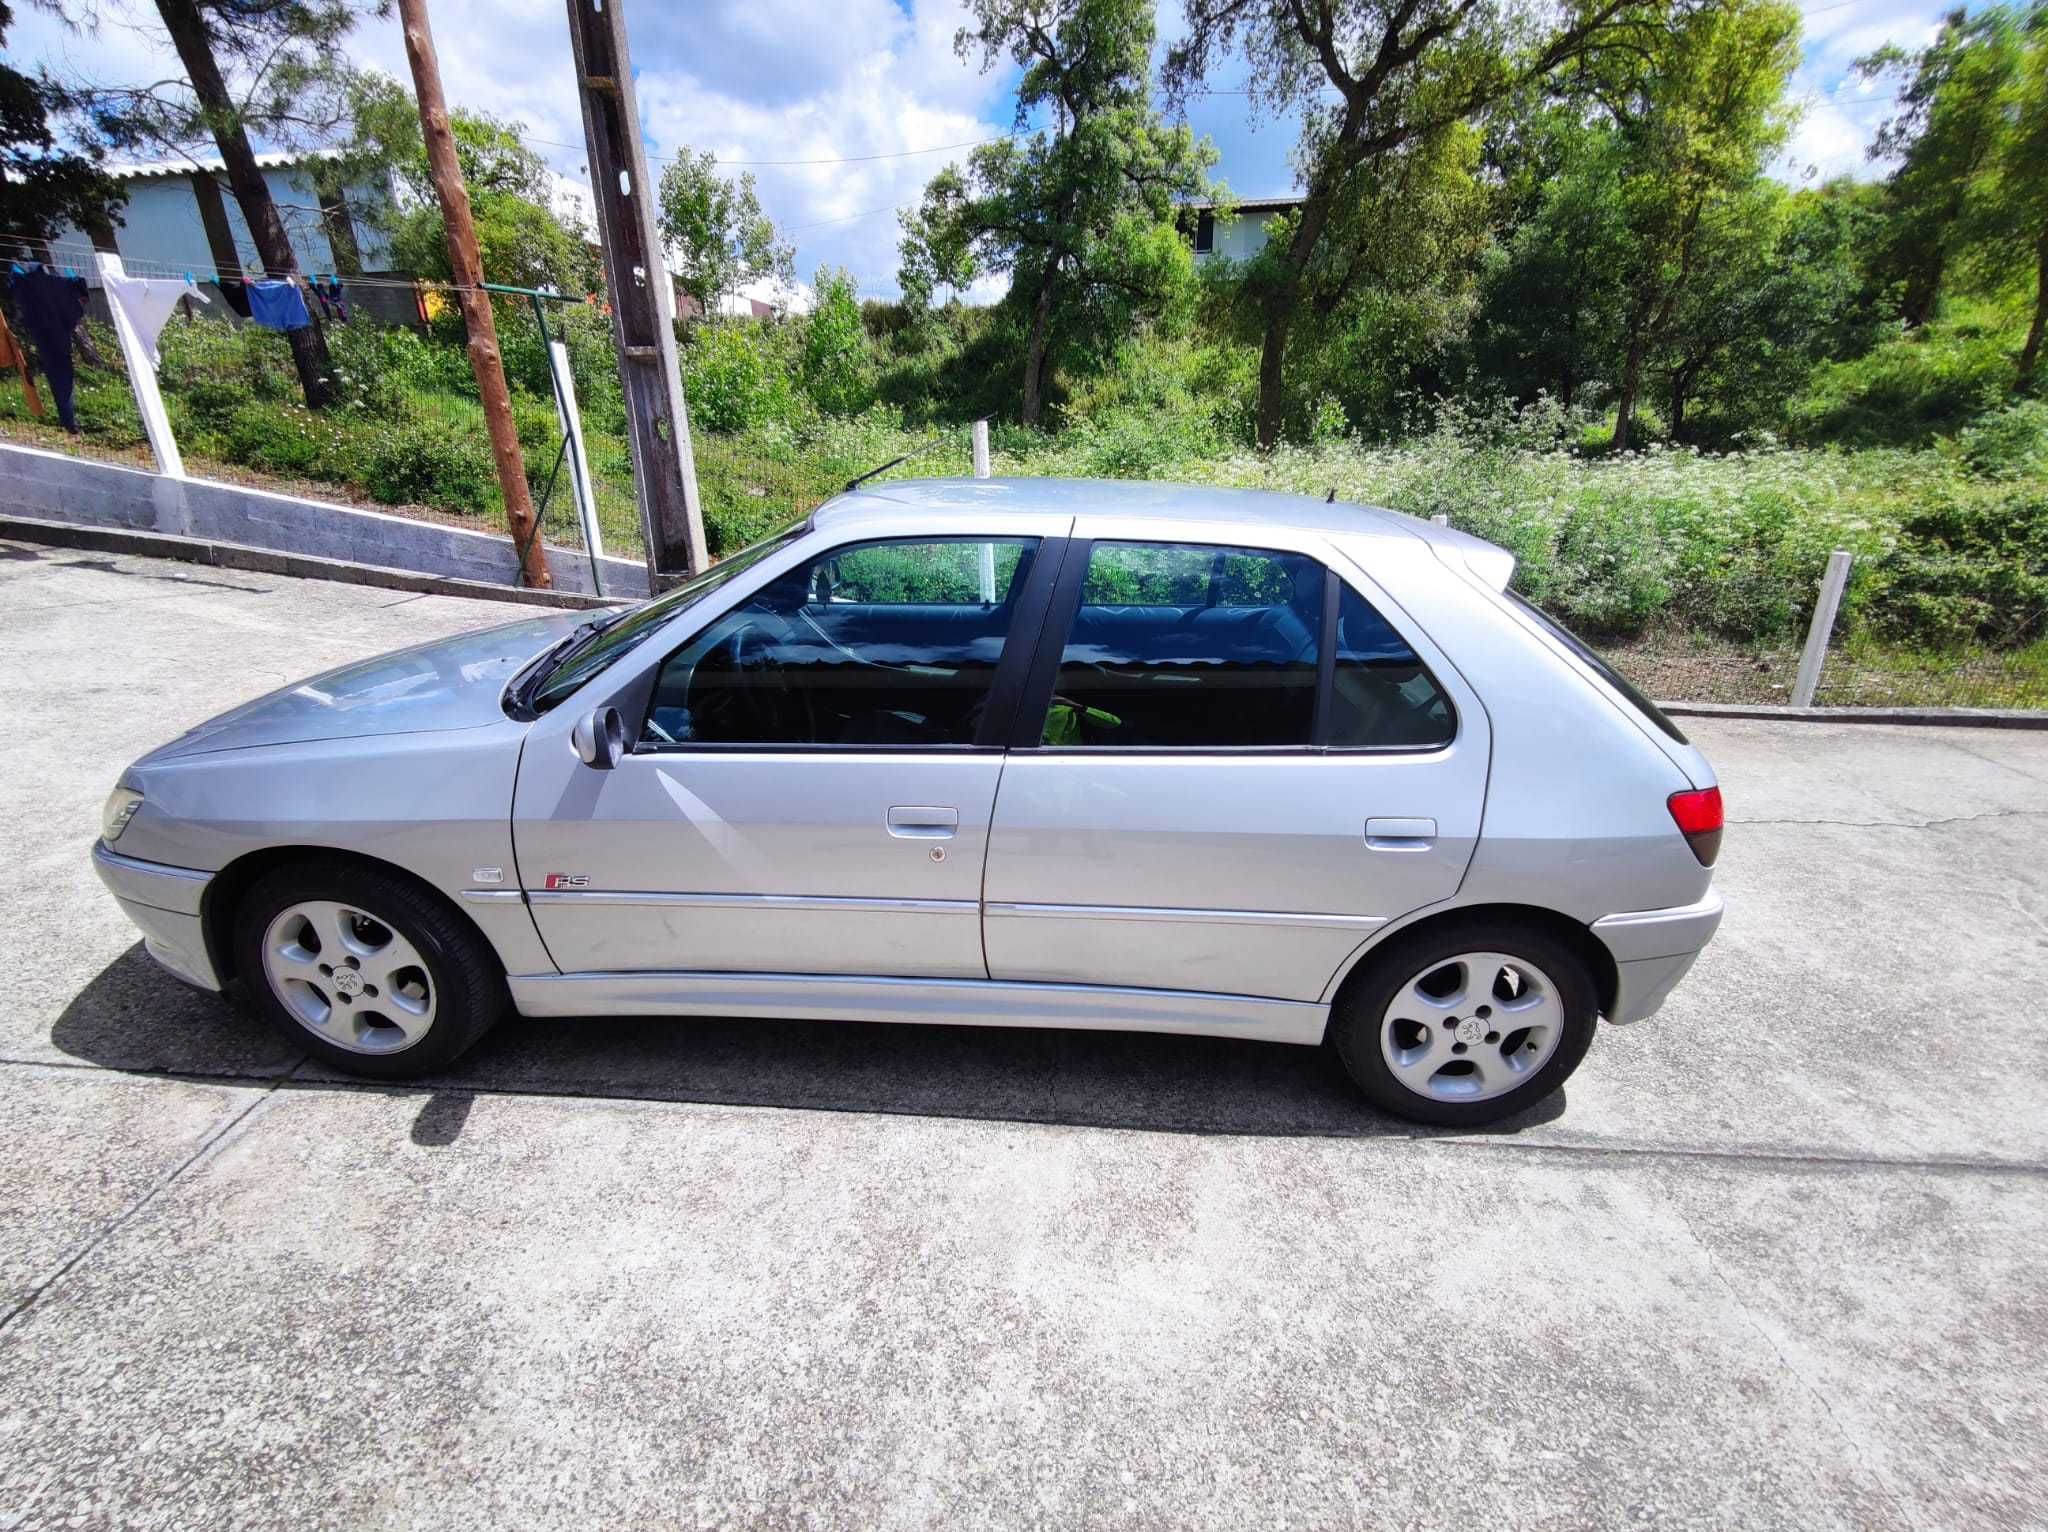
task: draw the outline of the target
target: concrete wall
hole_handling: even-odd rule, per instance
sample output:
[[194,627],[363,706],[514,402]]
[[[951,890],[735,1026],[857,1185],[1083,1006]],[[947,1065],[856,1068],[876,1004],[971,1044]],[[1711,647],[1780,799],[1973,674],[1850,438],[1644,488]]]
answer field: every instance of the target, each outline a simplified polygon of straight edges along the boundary
[[[505,533],[471,530],[200,479],[173,479],[148,471],[0,443],[0,512],[89,526],[161,533],[511,587],[518,585],[515,551]],[[579,551],[549,545],[550,564],[558,590],[588,592],[592,589],[588,559]],[[643,563],[608,558],[603,563],[605,594],[635,598],[648,592]]]

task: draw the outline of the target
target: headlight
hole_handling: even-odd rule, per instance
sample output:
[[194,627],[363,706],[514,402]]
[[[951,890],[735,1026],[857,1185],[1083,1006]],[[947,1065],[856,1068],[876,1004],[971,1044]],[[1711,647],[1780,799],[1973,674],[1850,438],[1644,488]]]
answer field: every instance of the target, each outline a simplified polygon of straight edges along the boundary
[[109,795],[103,808],[102,825],[102,839],[108,843],[117,841],[143,802],[143,793],[117,787]]

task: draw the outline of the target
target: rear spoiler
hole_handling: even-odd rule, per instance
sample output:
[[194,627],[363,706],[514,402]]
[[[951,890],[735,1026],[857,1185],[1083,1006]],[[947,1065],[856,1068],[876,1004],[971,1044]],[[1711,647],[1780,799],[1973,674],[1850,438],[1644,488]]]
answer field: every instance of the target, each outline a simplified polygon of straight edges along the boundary
[[1496,591],[1504,591],[1517,565],[1517,559],[1511,552],[1481,538],[1437,523],[1411,518],[1413,531],[1429,544],[1440,559],[1454,567],[1461,565],[1483,584]]

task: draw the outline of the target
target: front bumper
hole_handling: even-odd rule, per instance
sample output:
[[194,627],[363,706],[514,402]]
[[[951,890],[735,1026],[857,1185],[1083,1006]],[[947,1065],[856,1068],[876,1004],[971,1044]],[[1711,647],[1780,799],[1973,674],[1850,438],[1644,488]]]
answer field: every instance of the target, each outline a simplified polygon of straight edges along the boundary
[[176,977],[197,987],[217,993],[223,987],[207,949],[201,915],[202,900],[213,875],[208,872],[149,862],[121,855],[98,840],[92,852],[94,868],[126,914],[142,933],[146,952]]
[[1595,921],[1590,928],[1614,956],[1618,977],[1616,999],[1606,1019],[1617,1024],[1643,1020],[1655,1014],[1715,933],[1723,915],[1724,901],[1718,891],[1710,890],[1703,899],[1689,906],[1614,914]]

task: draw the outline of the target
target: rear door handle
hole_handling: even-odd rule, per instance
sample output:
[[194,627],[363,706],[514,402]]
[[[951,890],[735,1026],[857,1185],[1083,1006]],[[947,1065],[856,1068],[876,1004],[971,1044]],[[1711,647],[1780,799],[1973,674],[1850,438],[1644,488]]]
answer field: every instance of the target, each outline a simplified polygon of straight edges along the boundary
[[1369,848],[1392,851],[1418,851],[1428,849],[1436,837],[1437,825],[1433,818],[1406,817],[1373,817],[1365,822],[1365,840]]
[[887,815],[888,833],[894,837],[916,839],[951,839],[958,830],[958,809],[936,806],[896,806],[889,809]]

